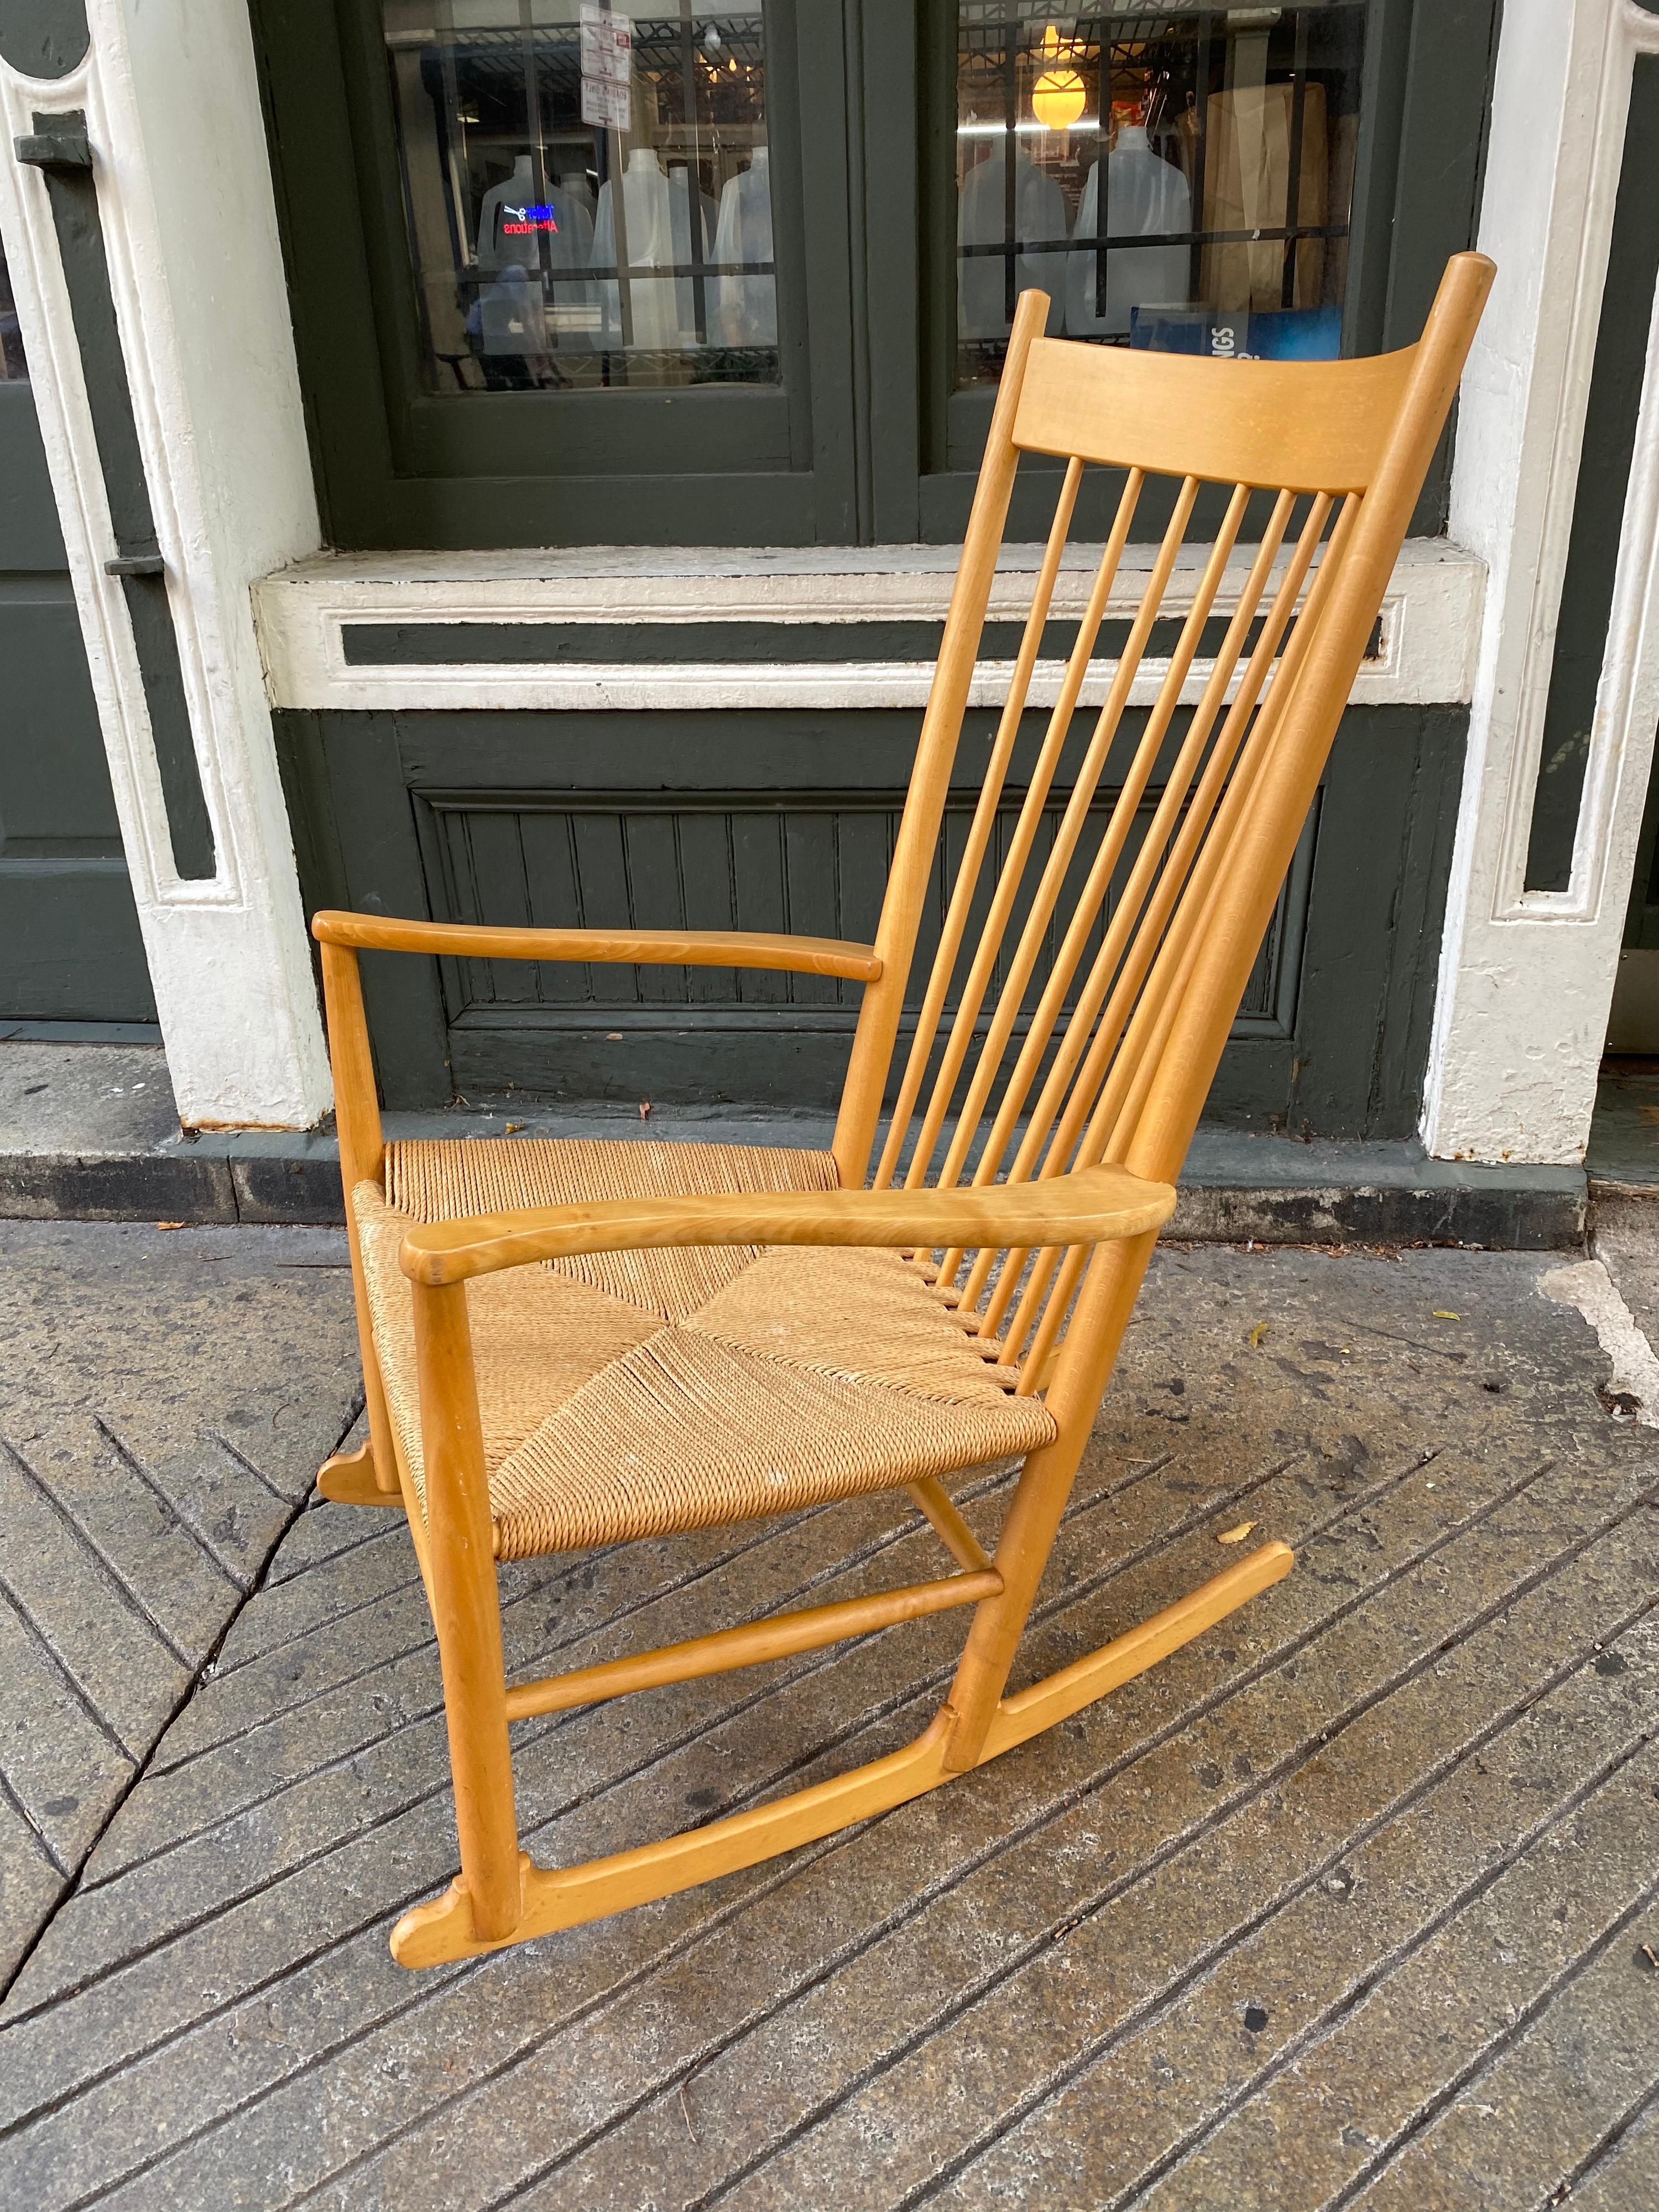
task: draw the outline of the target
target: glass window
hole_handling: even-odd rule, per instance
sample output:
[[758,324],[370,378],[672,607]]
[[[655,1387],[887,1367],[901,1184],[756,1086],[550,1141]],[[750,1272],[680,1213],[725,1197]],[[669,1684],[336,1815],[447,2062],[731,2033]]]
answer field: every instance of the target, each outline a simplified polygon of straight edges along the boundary
[[767,119],[763,0],[708,8],[678,0],[635,17],[596,0],[384,0],[383,14],[428,390],[442,392],[778,383],[779,362]]
[[994,381],[1018,292],[1036,286],[1050,295],[1049,332],[1103,343],[1243,357],[1331,357],[1340,352],[1359,106],[1364,0],[1321,0],[1285,7],[1154,6],[1061,14],[1025,0],[963,0],[957,9],[957,385]]
[[28,377],[18,317],[3,252],[0,248],[0,381],[24,381]]

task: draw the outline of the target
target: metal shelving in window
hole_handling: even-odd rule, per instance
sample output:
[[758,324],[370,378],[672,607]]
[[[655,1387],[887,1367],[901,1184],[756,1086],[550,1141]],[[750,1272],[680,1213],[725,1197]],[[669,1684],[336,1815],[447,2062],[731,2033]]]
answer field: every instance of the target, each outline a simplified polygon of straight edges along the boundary
[[[769,153],[766,26],[762,2],[708,9],[680,0],[677,10],[630,16],[586,0],[501,0],[492,9],[384,0],[384,32],[428,391],[551,391],[780,381]],[[621,29],[620,118],[609,126],[591,121],[588,33],[615,24]]]
[[963,0],[957,12],[957,387],[994,380],[1017,294],[1033,284],[1051,294],[1050,331],[1099,342],[1243,356],[1331,356],[1340,350],[1366,25],[1365,0],[1310,0],[1294,6],[1218,8],[1173,5],[1058,13],[1025,0]]

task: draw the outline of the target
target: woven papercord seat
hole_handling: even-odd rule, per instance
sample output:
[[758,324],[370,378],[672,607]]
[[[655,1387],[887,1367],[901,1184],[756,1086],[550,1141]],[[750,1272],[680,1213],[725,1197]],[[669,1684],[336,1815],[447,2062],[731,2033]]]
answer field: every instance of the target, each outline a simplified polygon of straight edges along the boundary
[[[1014,1396],[917,1268],[890,1250],[739,1246],[611,1253],[549,1261],[481,1279],[473,1291],[479,1406],[496,1557],[512,1559],[761,1516],[1023,1454],[1052,1440],[1055,1424],[1041,1400]],[[410,1224],[599,1199],[724,1192],[835,1189],[836,1164],[827,1152],[641,1141],[477,1139],[398,1142],[386,1146],[385,1192],[366,1182],[354,1194],[377,1354],[400,1447],[425,1510],[411,1291],[397,1255]]]
[[[1148,1264],[1305,825],[1450,404],[1492,268],[1471,254],[1450,264],[1420,344],[1385,356],[1311,362],[1207,360],[1045,337],[1044,295],[1022,292],[872,941],[698,926],[644,928],[627,912],[495,920],[317,915],[369,1433],[319,1476],[326,1498],[401,1510],[429,1602],[441,1667],[461,1873],[392,1931],[393,1956],[413,1967],[479,1954],[657,1899],[884,1814],[1036,1736],[1142,1673],[1287,1574],[1292,1553],[1271,1534],[1132,1626],[1017,1688],[1009,1684]],[[750,971],[800,977],[858,1012],[828,1151],[635,1141],[386,1140],[359,955],[448,963],[563,963],[562,1002],[602,1018],[627,969],[726,973],[687,995],[751,1006]],[[570,1866],[538,1866],[520,1847],[510,1732],[514,1723],[860,1641],[901,1704],[921,1681],[884,1632],[960,1607],[972,1613],[949,1691],[913,1742],[678,1832]],[[733,1621],[716,1568],[674,1586],[683,1639],[508,1680],[497,1562],[743,1522],[901,1486],[919,1518],[856,1556],[836,1595]],[[1091,579],[1057,669],[1054,595],[1080,539]],[[1006,525],[1051,508],[1040,562],[998,566]],[[980,658],[994,606],[1024,609],[1015,659]],[[1008,1495],[952,1496],[955,1477],[1018,1456]],[[1078,1538],[1111,1557],[1109,1499]],[[656,881],[638,894],[672,916],[685,893]],[[464,896],[507,903],[524,890],[476,884]],[[969,707],[997,702],[994,731],[967,724]]]

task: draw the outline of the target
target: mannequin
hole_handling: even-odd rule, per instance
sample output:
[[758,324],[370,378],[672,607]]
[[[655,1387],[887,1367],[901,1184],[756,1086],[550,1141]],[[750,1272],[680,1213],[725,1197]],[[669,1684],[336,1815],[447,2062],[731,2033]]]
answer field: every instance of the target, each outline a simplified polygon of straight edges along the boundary
[[[768,148],[754,148],[749,167],[729,179],[722,191],[712,259],[725,265],[772,263],[774,251]],[[773,347],[777,342],[775,280],[770,273],[755,276],[725,276],[714,282],[714,307],[710,319],[710,342],[731,348]]]
[[[669,182],[652,147],[632,147],[622,182],[629,267],[635,269],[672,266],[673,228]],[[681,344],[673,277],[629,279],[633,346],[638,349],[678,349]],[[612,180],[601,186],[594,225],[592,266],[616,266],[617,246]],[[599,279],[598,288],[602,306],[602,343],[613,347],[622,345],[623,334],[617,278]]]
[[[1005,258],[992,253],[962,257],[958,264],[958,331],[963,339],[997,340],[1008,336]],[[958,240],[960,246],[1001,245],[1006,236],[1006,155],[1001,143],[994,143],[990,154],[963,176],[959,194]],[[1014,234],[1016,240],[1054,240],[1067,236],[1064,199],[1058,183],[1017,150],[1015,156]],[[1061,252],[1019,253],[1015,259],[1015,292],[1036,287],[1048,292],[1052,303],[1047,327],[1052,335],[1060,329],[1066,257]]]
[[[1112,248],[1108,255],[1103,301],[1097,307],[1097,254],[1094,246],[1075,249],[1066,258],[1066,331],[1071,337],[1128,334],[1133,306],[1185,304],[1189,297],[1190,255],[1187,246]],[[1115,147],[1103,157],[1106,169],[1109,235],[1139,234],[1152,239],[1191,228],[1190,190],[1182,173],[1152,150],[1144,125],[1121,125]],[[1097,236],[1101,162],[1097,162],[1085,184],[1073,236],[1085,240]]]
[[532,157],[527,151],[516,156],[512,177],[490,189],[483,198],[477,237],[477,261],[480,271],[493,275],[510,264],[523,264],[536,258],[534,239],[514,234],[502,236],[502,222],[516,219],[503,213],[509,205],[516,211],[536,200]]
[[[560,177],[552,196],[556,230],[543,234],[543,252],[550,271],[586,270],[592,263],[594,227],[592,197],[583,171],[577,169]],[[550,331],[559,350],[586,351],[596,342],[597,306],[592,283],[564,277],[547,284]]]

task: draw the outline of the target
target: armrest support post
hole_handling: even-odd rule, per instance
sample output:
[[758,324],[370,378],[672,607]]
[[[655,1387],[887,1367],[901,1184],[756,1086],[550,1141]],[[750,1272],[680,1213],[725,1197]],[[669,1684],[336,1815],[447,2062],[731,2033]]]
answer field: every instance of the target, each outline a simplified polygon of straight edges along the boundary
[[360,1181],[379,1182],[383,1170],[384,1148],[374,1066],[356,951],[325,940],[320,947],[324,997],[335,1095],[335,1109],[370,1444],[369,1453],[376,1490],[389,1501],[395,1500],[399,1486],[392,1433],[374,1347],[352,1195]]
[[443,1678],[461,1862],[475,1937],[490,1940],[507,1935],[520,1916],[520,1883],[492,1525],[465,1285],[416,1288],[413,1295],[430,1567],[430,1593]]

